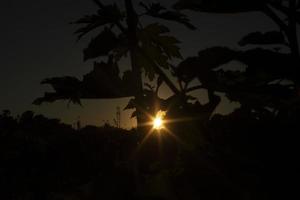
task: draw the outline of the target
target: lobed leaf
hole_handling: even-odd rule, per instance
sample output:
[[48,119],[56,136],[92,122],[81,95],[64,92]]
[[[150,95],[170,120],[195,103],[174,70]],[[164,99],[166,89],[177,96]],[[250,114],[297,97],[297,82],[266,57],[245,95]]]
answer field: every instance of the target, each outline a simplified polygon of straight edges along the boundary
[[239,43],[240,46],[251,45],[251,44],[260,45],[268,45],[281,44],[285,44],[285,38],[283,34],[281,32],[277,31],[271,31],[264,33],[258,32],[254,32],[249,34],[242,39]]
[[104,6],[98,10],[97,14],[89,15],[87,15],[74,22],[71,23],[74,24],[87,24],[76,31],[75,32],[76,35],[78,35],[78,40],[88,33],[97,28],[109,24],[115,24],[122,20],[125,17],[115,3],[111,5]]
[[95,37],[97,38],[92,39],[87,48],[85,48],[83,52],[84,54],[84,61],[98,57],[103,56],[107,56],[109,53],[117,48],[119,44],[119,40],[118,38],[110,29],[106,28],[97,36]]
[[175,10],[168,10],[159,3],[152,3],[148,5],[145,4],[141,2],[140,4],[146,11],[146,15],[153,17],[176,22],[180,23],[184,25],[188,28],[194,30],[197,28],[191,24],[189,18],[188,20],[187,16]]

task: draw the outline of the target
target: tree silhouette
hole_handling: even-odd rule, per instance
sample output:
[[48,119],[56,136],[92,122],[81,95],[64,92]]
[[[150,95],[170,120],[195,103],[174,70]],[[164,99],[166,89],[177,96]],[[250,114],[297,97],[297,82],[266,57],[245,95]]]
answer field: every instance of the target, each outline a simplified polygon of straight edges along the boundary
[[[236,0],[232,0],[224,2],[219,0],[205,0],[201,1],[187,0],[188,1],[179,0],[175,5],[174,3],[174,8],[181,10],[184,9],[188,9],[202,12],[217,13],[230,14],[234,14],[246,12],[252,12],[256,11],[261,12],[272,19],[279,27],[281,32],[284,33],[287,38],[287,44],[289,45],[292,54],[295,59],[299,59],[299,50],[296,26],[300,21],[299,5],[299,1],[295,0],[248,0],[243,2]],[[256,37],[254,44],[263,44],[261,35],[255,35],[251,34],[251,38]],[[278,42],[278,32],[276,32],[277,38],[271,44]],[[282,42],[282,36],[279,36],[281,39]],[[279,10],[280,14],[277,13]],[[270,37],[267,39],[271,39]],[[253,42],[249,42],[253,44]]]
[[[291,0],[258,0],[250,1],[192,0],[178,1],[173,7],[177,9],[188,9],[203,12],[234,14],[257,11],[263,12],[278,25],[280,29],[267,32],[251,32],[239,41],[240,47],[254,45],[258,47],[244,49],[216,46],[199,51],[198,55],[186,58],[176,66],[171,66],[169,62],[174,58],[181,58],[176,38],[168,35],[169,31],[165,26],[156,23],[144,26],[141,19],[146,16],[175,21],[192,29],[194,28],[183,14],[163,8],[160,4],[139,4],[145,11],[141,14],[137,14],[130,0],[125,0],[125,11],[121,11],[116,4],[104,5],[98,1],[94,1],[99,7],[97,14],[86,16],[73,23],[85,25],[76,32],[79,39],[100,26],[101,31],[90,43],[84,51],[84,59],[88,60],[100,57],[106,57],[107,61],[95,62],[93,71],[84,76],[83,80],[67,77],[46,79],[43,83],[50,84],[55,89],[55,93],[46,93],[44,97],[36,100],[37,105],[47,100],[51,102],[60,99],[68,99],[77,104],[83,98],[114,98],[135,96],[127,105],[126,109],[137,108],[133,116],[137,116],[139,126],[145,121],[144,110],[154,110],[154,101],[164,110],[168,110],[168,118],[183,119],[167,125],[181,143],[174,144],[168,134],[161,137],[167,153],[159,158],[155,157],[157,138],[150,138],[148,146],[143,149],[143,156],[137,159],[140,163],[138,176],[157,186],[167,185],[168,192],[172,191],[181,199],[223,199],[228,196],[232,199],[268,199],[276,186],[276,178],[285,176],[281,171],[293,177],[298,149],[296,144],[300,110],[299,89],[299,55],[296,26],[299,22],[299,1]],[[213,115],[221,99],[216,92],[221,92],[231,101],[239,102],[242,106],[227,116]],[[203,105],[189,96],[189,92],[198,89],[207,89],[209,102]],[[169,99],[159,99],[157,92],[163,81],[175,93]],[[131,62],[131,70],[125,72],[123,78],[119,76],[119,60],[127,55]],[[237,70],[226,70],[223,65],[232,61],[237,61],[246,67]],[[162,69],[170,69],[179,81],[179,89],[169,80]],[[142,71],[152,81],[158,74],[156,87],[143,82]],[[188,86],[196,77],[202,85],[192,87]],[[135,181],[137,187],[147,188],[145,182]],[[104,157],[108,163],[112,163],[112,153]],[[118,144],[112,139],[113,147],[118,149]],[[91,157],[97,157],[97,150]],[[84,131],[92,131],[91,126]],[[135,165],[131,171],[137,172]],[[289,52],[283,50],[288,46]],[[108,148],[106,143],[101,145]],[[287,179],[281,183],[287,183]]]
[[[242,106],[227,116],[216,115],[201,123],[208,126],[201,131],[207,136],[210,149],[205,151],[211,153],[212,166],[216,167],[226,176],[226,180],[231,180],[233,184],[231,188],[237,191],[245,191],[247,197],[241,198],[259,199],[275,197],[279,192],[271,192],[275,187],[280,188],[283,195],[287,196],[284,184],[274,185],[274,178],[269,173],[276,173],[276,177],[285,184],[289,184],[289,189],[293,188],[290,178],[295,175],[297,170],[293,166],[298,166],[294,158],[299,150],[293,141],[298,140],[298,136],[293,135],[294,130],[300,131],[297,125],[300,104],[299,91],[299,52],[296,26],[299,24],[299,1],[290,0],[284,1],[276,0],[256,1],[222,1],[217,0],[199,1],[187,0],[178,2],[173,6],[177,9],[188,9],[203,12],[234,14],[245,12],[259,11],[264,13],[278,25],[279,29],[270,31],[265,33],[259,32],[250,33],[240,40],[239,45],[244,46],[256,45],[257,47],[246,50],[233,49],[217,46],[199,51],[197,56],[187,58],[174,68],[175,73],[184,84],[188,84],[196,77],[201,83],[200,88],[206,89],[212,98],[216,96],[216,92],[222,92],[229,100],[239,102]],[[239,61],[245,68],[238,70],[226,70],[223,65],[232,61]],[[289,166],[275,165],[279,161],[278,155],[283,155],[285,164],[290,162]],[[196,156],[189,165],[194,166],[198,162],[202,164]],[[249,178],[249,174],[253,174],[253,179]],[[287,46],[289,51],[285,52]]]
[[[63,124],[57,119],[49,119],[42,115],[35,114],[31,111],[27,111],[22,113],[20,118],[16,118],[5,113],[0,114],[0,144],[1,152],[0,156],[1,164],[1,175],[0,186],[6,189],[0,191],[1,197],[5,199],[54,199],[61,199],[70,196],[75,196],[80,199],[85,199],[91,195],[95,198],[111,197],[132,199],[134,187],[132,172],[126,166],[131,155],[135,140],[134,136],[135,131],[128,131],[111,127],[100,127],[86,126],[79,130],[75,130],[69,125]],[[88,187],[88,191],[82,189]]]
[[[179,41],[174,37],[169,35],[169,30],[166,26],[156,23],[145,25],[142,22],[142,17],[147,16],[177,22],[182,24],[191,29],[196,29],[189,22],[186,16],[174,10],[169,10],[165,8],[158,3],[149,3],[151,4],[140,3],[141,8],[145,11],[141,14],[137,14],[131,0],[124,0],[125,7],[123,11],[115,4],[104,5],[100,1],[94,0],[99,9],[96,14],[85,16],[72,24],[83,25],[75,32],[79,39],[98,28],[102,29],[98,35],[92,39],[87,48],[84,49],[84,60],[88,60],[103,57],[108,57],[108,62],[94,63],[94,70],[90,73],[84,76],[83,82],[71,77],[52,78],[44,80],[41,84],[51,84],[56,92],[54,93],[45,93],[45,96],[36,100],[34,104],[40,104],[45,101],[52,102],[59,99],[69,99],[74,103],[80,103],[80,98],[115,98],[135,96],[136,117],[139,125],[146,120],[142,111],[143,109],[144,90],[142,76],[142,71],[152,82],[157,73],[159,81],[163,80],[167,85],[176,95],[179,91],[162,69],[170,69],[170,61],[174,58],[181,58],[178,45]],[[120,79],[118,63],[120,59],[128,56],[131,62],[131,70],[125,72],[123,77]]]
[[[299,51],[296,26],[299,21],[297,17],[299,13],[297,7],[299,1],[277,1],[273,0],[259,1],[248,1],[242,2],[233,0],[225,2],[219,1],[191,1],[179,1],[173,6],[178,9],[190,9],[202,12],[223,13],[236,13],[256,11],[260,11],[264,13],[274,21],[278,25],[280,30],[276,30],[264,33],[258,32],[253,32],[242,38],[239,43],[241,46],[252,45],[278,45],[276,51],[268,49],[257,48],[244,51],[231,49],[224,47],[214,47],[203,50],[198,53],[198,56],[189,58],[182,62],[176,69],[177,75],[185,82],[189,82],[196,77],[201,81],[202,87],[207,89],[210,93],[215,91],[224,92],[231,101],[239,101],[242,105],[257,108],[263,108],[269,106],[276,110],[283,107],[282,103],[284,98],[295,98],[298,96],[299,78],[297,74],[299,63]],[[233,60],[246,64],[247,68],[244,72],[233,72],[221,70],[217,68]],[[287,18],[287,22],[281,19],[274,10],[280,11]],[[286,46],[290,49],[290,53],[283,53],[279,50]],[[281,80],[287,80],[293,81],[294,84],[283,85]],[[279,80],[273,84],[269,83]],[[290,88],[294,85],[294,89]]]

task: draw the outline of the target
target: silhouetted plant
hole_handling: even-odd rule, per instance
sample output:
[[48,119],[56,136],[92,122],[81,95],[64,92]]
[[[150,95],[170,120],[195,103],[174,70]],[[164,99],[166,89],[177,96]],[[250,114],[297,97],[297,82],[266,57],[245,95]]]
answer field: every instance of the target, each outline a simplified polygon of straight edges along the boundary
[[[299,90],[299,55],[297,33],[296,27],[299,22],[299,1],[290,0],[284,1],[267,0],[263,1],[225,1],[217,0],[199,1],[188,0],[175,3],[175,9],[189,9],[202,12],[237,14],[243,12],[261,11],[271,18],[280,28],[266,33],[256,32],[250,33],[239,41],[240,46],[251,45],[259,45],[259,48],[244,50],[232,49],[225,47],[214,47],[199,51],[197,56],[187,58],[174,68],[174,72],[184,84],[188,85],[196,77],[201,83],[200,88],[205,88],[212,97],[216,96],[216,92],[222,92],[229,100],[239,102],[241,107],[227,116],[215,115],[210,120],[202,121],[203,125],[208,125],[203,131],[209,142],[208,151],[212,155],[209,160],[214,160],[212,165],[218,168],[227,180],[232,180],[233,185],[229,188],[239,191],[245,191],[247,198],[258,199],[265,197],[272,198],[278,193],[272,192],[274,187],[284,188],[283,184],[274,185],[274,180],[268,171],[272,173],[277,172],[278,177],[286,182],[292,183],[287,179],[296,173],[296,169],[292,167],[277,165],[279,154],[287,156],[284,162],[297,164],[293,158],[299,151],[292,140],[297,140],[299,136],[292,136],[294,130],[299,130],[295,123],[300,105]],[[246,68],[238,70],[225,70],[223,65],[232,61],[237,61]],[[194,158],[193,163],[185,162],[189,167],[194,166],[197,162],[204,163]],[[287,53],[280,50],[287,47],[291,50]],[[267,45],[277,45],[275,49],[270,49]],[[281,170],[289,171],[289,173],[279,172]],[[285,16],[286,21],[278,16]],[[277,145],[282,146],[279,150]]]
[[[46,93],[44,98],[38,99],[35,103],[60,99],[69,99],[75,103],[79,103],[81,98],[114,98],[135,96],[127,105],[126,109],[137,108],[133,115],[137,117],[140,125],[143,121],[142,108],[150,111],[155,109],[154,101],[164,110],[168,109],[168,116],[184,120],[167,125],[169,129],[175,133],[183,144],[174,145],[173,140],[164,135],[162,139],[168,153],[157,159],[157,137],[149,139],[140,164],[141,175],[150,186],[157,185],[168,188],[160,193],[173,191],[181,199],[193,198],[216,199],[260,199],[269,198],[276,183],[274,176],[286,176],[279,171],[284,169],[291,177],[296,170],[295,159],[297,155],[297,136],[300,106],[299,95],[299,55],[296,26],[299,21],[299,1],[291,0],[252,0],[246,1],[232,0],[228,1],[214,0],[180,0],[174,7],[178,9],[189,9],[204,12],[237,14],[243,12],[261,11],[267,15],[279,26],[279,30],[275,30],[264,33],[260,32],[250,33],[240,40],[239,46],[256,45],[260,47],[246,50],[233,49],[218,46],[201,50],[196,56],[187,58],[176,66],[170,66],[169,61],[173,58],[181,58],[176,38],[167,35],[169,31],[165,26],[157,24],[143,25],[140,19],[145,15],[178,22],[190,28],[194,28],[183,14],[165,9],[159,4],[140,4],[144,11],[140,16],[136,13],[130,0],[125,0],[125,11],[121,11],[116,4],[105,5],[95,0],[99,8],[98,14],[86,16],[74,23],[86,25],[77,31],[79,39],[100,26],[103,30],[93,39],[84,51],[84,60],[107,56],[107,62],[95,63],[93,71],[85,76],[82,81],[69,77],[47,79],[43,83],[52,84],[56,93]],[[84,147],[91,154],[89,158],[94,162],[104,147],[109,154],[103,156],[106,169],[113,174],[109,169],[119,153],[114,151],[119,148],[120,142],[114,137],[107,143],[96,143],[86,138],[90,144]],[[217,92],[223,93],[229,100],[239,102],[242,106],[227,116],[212,115],[221,100]],[[203,106],[187,94],[195,89],[207,89],[209,102]],[[125,72],[123,78],[119,76],[118,62],[128,54],[131,61],[131,70]],[[163,80],[175,94],[167,99],[158,98],[157,92]],[[247,67],[239,70],[224,70],[223,65],[232,61],[237,61]],[[167,77],[161,69],[172,69],[174,76],[179,79],[179,90]],[[142,70],[151,81],[158,74],[156,87],[142,82]],[[198,86],[189,87],[191,81],[196,78],[202,83]],[[88,127],[83,130],[93,135],[94,127]],[[135,147],[133,138],[124,149]],[[285,21],[277,15],[278,11],[289,20]],[[277,45],[277,49],[266,49],[267,45]],[[291,52],[285,53],[280,50],[287,46]],[[92,165],[101,168],[97,162]],[[141,187],[136,180],[136,187]],[[164,181],[172,183],[163,185]],[[288,162],[290,166],[282,166]],[[282,158],[283,162],[277,160]]]
[[100,127],[86,126],[79,130],[75,130],[70,126],[62,123],[56,119],[49,119],[41,115],[36,115],[31,111],[27,111],[22,114],[20,119],[5,114],[0,116],[0,147],[1,151],[0,155],[1,167],[0,173],[1,177],[0,182],[0,187],[6,189],[0,191],[1,198],[14,200],[19,199],[56,199],[66,198],[70,195],[79,198],[87,198],[87,196],[100,197],[114,197],[132,199],[134,186],[133,179],[132,170],[128,168],[128,160],[132,154],[135,141],[135,131],[128,131],[111,127]]
[[[231,0],[227,1],[215,0],[207,0],[199,1],[189,0],[185,1],[183,0],[179,0],[173,7],[180,10],[184,9],[188,9],[196,11],[213,13],[234,14],[246,12],[252,12],[256,11],[261,12],[272,19],[279,27],[281,32],[284,33],[288,41],[284,43],[288,44],[291,50],[291,53],[294,59],[299,59],[299,49],[297,35],[296,24],[300,22],[299,1],[295,0],[249,0],[245,1]],[[283,43],[281,33],[277,31],[268,33],[268,40],[274,40],[267,43],[269,44],[275,44],[279,41]],[[251,33],[252,40],[257,40],[254,42],[250,40],[248,44],[265,44],[266,41],[262,41],[262,35],[257,32],[255,36]],[[277,12],[278,10],[280,13],[279,15]],[[283,15],[285,17],[280,17]]]
[[[277,23],[281,31],[272,31],[264,33],[257,32],[251,33],[244,37],[239,43],[241,46],[250,45],[279,45],[277,51],[265,49],[257,48],[244,51],[240,50],[234,50],[224,47],[214,47],[199,51],[198,56],[188,58],[178,65],[175,69],[175,73],[181,80],[187,84],[196,77],[201,81],[201,87],[207,89],[209,93],[219,92],[223,92],[230,100],[239,102],[244,106],[250,109],[264,110],[267,106],[278,111],[282,108],[290,107],[292,101],[296,106],[298,99],[299,76],[297,75],[299,62],[298,42],[297,37],[297,30],[293,28],[297,23],[297,12],[296,1],[274,1],[270,0],[262,1],[245,1],[247,2],[231,1],[225,2],[214,0],[216,1],[179,1],[174,7],[180,9],[190,9],[204,12],[223,13],[236,13],[254,11],[259,11],[263,12]],[[234,60],[245,64],[246,68],[243,72],[224,71],[221,66]],[[269,6],[282,12],[287,17],[288,21],[286,24]],[[282,47],[289,46],[290,53],[283,53],[279,51]],[[284,80],[290,80],[291,84],[284,84]]]
[[[156,23],[145,25],[142,22],[142,17],[147,16],[177,22],[182,24],[191,29],[195,29],[186,16],[174,10],[169,10],[157,3],[140,3],[141,8],[145,11],[141,14],[137,14],[131,0],[124,0],[125,9],[121,10],[118,5],[114,3],[107,5],[102,4],[100,1],[93,0],[99,8],[96,14],[86,16],[72,23],[83,26],[75,32],[80,39],[90,32],[96,32],[97,27],[103,30],[94,38],[92,39],[87,48],[84,49],[84,60],[87,60],[102,57],[108,57],[108,63],[95,63],[94,70],[90,74],[86,75],[82,81],[69,77],[46,79],[42,84],[50,84],[55,88],[56,93],[46,93],[44,97],[38,99],[33,103],[40,104],[45,101],[53,102],[58,99],[69,99],[74,103],[80,103],[80,98],[114,98],[134,96],[137,110],[136,115],[138,123],[139,124],[145,121],[142,111],[144,91],[142,76],[142,70],[151,81],[155,78],[155,74],[159,75],[159,80],[163,80],[167,85],[176,95],[180,92],[165,74],[162,69],[170,69],[170,61],[174,58],[181,58],[178,45],[179,41],[174,37],[169,35],[169,30],[166,26]],[[120,59],[128,56],[131,62],[131,70],[125,72],[123,77],[120,79],[118,63]]]

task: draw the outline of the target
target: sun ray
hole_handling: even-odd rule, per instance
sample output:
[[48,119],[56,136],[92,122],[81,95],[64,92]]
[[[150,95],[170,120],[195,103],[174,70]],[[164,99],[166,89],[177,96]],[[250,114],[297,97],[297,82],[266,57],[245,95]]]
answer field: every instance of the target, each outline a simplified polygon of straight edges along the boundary
[[[180,138],[169,129],[168,125],[171,125],[173,123],[179,123],[183,122],[192,121],[196,119],[194,118],[190,118],[170,119],[166,119],[165,117],[167,112],[159,110],[154,116],[148,113],[143,113],[148,116],[149,121],[147,122],[142,124],[143,127],[149,127],[148,131],[147,132],[140,142],[137,149],[139,152],[139,150],[151,136],[152,135],[156,133],[157,137],[162,137],[164,133],[168,135],[172,138],[179,144],[183,146],[187,146],[187,144]],[[158,138],[159,141],[163,138]],[[158,142],[161,143],[161,141]]]

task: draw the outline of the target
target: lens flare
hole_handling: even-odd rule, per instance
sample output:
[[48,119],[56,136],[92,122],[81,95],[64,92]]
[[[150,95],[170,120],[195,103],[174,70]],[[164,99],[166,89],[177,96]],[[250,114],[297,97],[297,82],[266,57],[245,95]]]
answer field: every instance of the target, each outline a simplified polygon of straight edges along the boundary
[[161,118],[155,118],[153,124],[153,128],[156,129],[161,129],[163,124],[163,122]]
[[159,130],[163,128],[164,128],[164,121],[163,119],[166,114],[166,112],[162,111],[158,111],[154,119],[153,120],[153,129],[155,130]]

